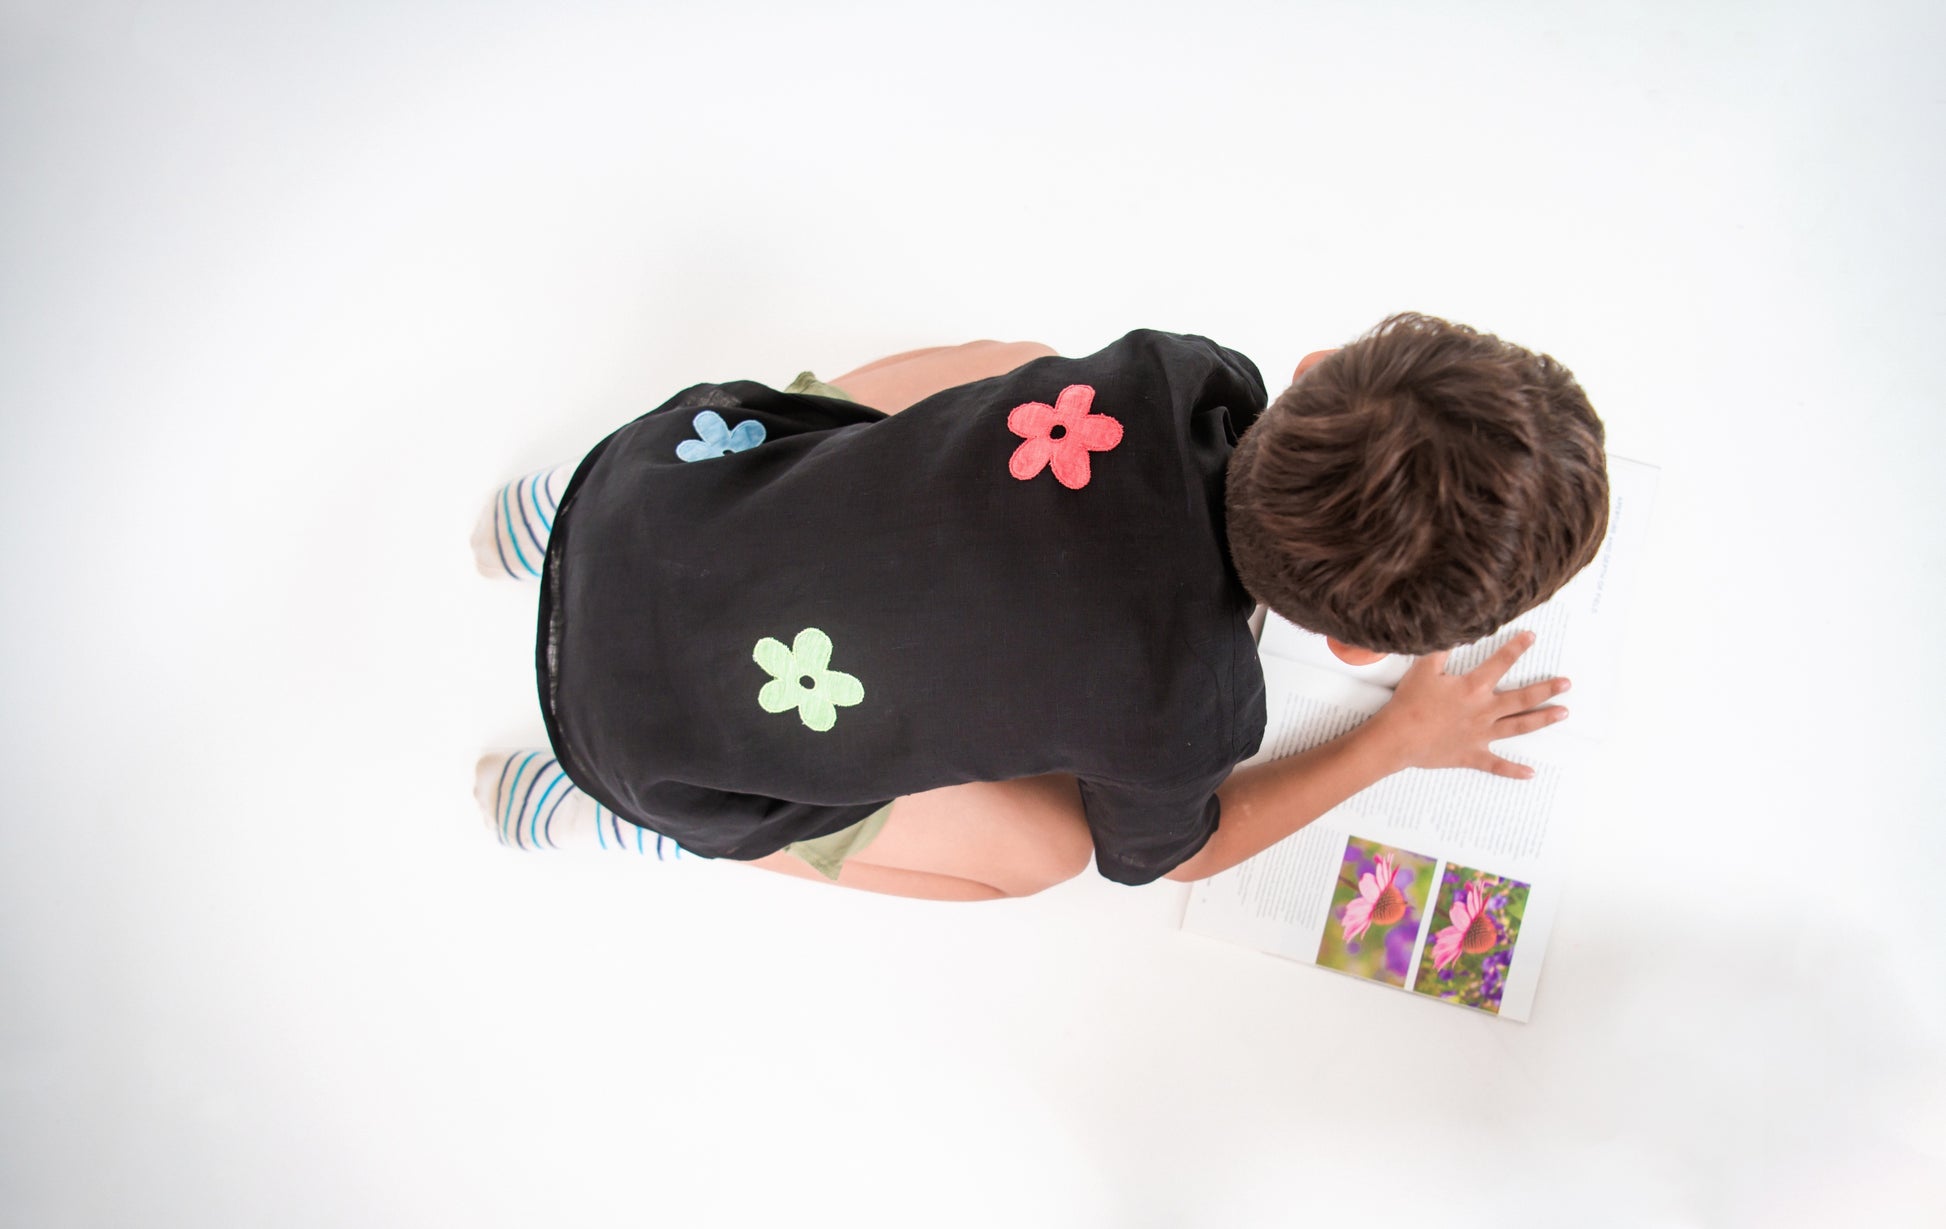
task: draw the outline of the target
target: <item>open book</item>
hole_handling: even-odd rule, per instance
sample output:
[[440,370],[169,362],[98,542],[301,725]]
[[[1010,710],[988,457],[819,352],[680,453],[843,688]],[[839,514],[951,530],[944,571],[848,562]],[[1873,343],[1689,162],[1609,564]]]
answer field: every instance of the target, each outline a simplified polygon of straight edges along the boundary
[[[1657,484],[1655,467],[1610,457],[1610,525],[1598,556],[1550,600],[1483,640],[1451,652],[1449,673],[1470,671],[1519,630],[1533,630],[1538,637],[1500,684],[1504,690],[1563,674],[1573,680],[1571,719],[1491,746],[1496,755],[1534,767],[1535,777],[1520,781],[1470,769],[1407,769],[1362,791],[1286,839],[1230,870],[1194,884],[1181,928],[1519,1021],[1528,1018],[1556,904],[1558,836],[1576,814],[1577,765],[1611,727],[1625,602]],[[1347,666],[1330,652],[1323,639],[1270,614],[1258,642],[1267,691],[1268,724],[1260,751],[1245,766],[1296,754],[1356,727],[1380,709],[1412,660],[1398,655],[1364,667]]]

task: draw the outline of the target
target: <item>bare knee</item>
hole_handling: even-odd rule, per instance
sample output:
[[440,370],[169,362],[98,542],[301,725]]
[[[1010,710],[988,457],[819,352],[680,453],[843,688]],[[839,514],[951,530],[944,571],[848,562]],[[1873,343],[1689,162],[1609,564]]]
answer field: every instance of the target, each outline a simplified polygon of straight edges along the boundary
[[1076,878],[1087,871],[1093,862],[1094,850],[1093,834],[1086,821],[1077,783],[1071,774],[1051,774],[1033,780],[1045,806],[1052,806],[1059,819],[1046,832],[1037,864],[1041,872],[1036,892]]
[[1084,829],[1078,836],[1070,835],[1048,845],[1030,865],[1024,868],[1016,884],[1002,886],[1009,896],[1020,897],[1034,895],[1080,876],[1091,866],[1093,858],[1092,841]]
[[961,349],[986,351],[1007,356],[1017,365],[1037,358],[1058,356],[1058,351],[1043,343],[1028,341],[1006,342],[990,339],[983,339],[962,344]]

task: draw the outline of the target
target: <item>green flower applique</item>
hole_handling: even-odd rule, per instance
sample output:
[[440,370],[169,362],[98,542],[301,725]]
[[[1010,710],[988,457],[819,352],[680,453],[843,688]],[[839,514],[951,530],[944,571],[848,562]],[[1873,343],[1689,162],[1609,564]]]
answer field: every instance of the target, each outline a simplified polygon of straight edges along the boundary
[[860,704],[865,692],[856,676],[827,668],[834,644],[821,629],[806,628],[797,634],[791,647],[769,636],[756,643],[752,657],[773,679],[762,688],[757,701],[767,713],[781,713],[796,708],[804,725],[815,731],[829,731],[835,723],[837,707]]

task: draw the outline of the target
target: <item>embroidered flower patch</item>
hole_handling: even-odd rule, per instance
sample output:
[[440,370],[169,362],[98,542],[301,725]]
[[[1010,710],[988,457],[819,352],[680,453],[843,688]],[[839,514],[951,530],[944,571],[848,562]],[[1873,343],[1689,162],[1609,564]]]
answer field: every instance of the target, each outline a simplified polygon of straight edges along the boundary
[[676,450],[680,460],[691,462],[719,457],[728,453],[749,450],[761,444],[766,437],[766,429],[760,421],[748,420],[740,423],[733,429],[729,428],[724,419],[713,410],[704,410],[696,414],[693,424],[699,439],[680,441]]
[[1089,385],[1077,384],[1064,387],[1053,406],[1036,401],[1017,406],[1008,417],[1008,429],[1025,440],[1013,453],[1008,467],[1012,476],[1023,481],[1032,479],[1051,463],[1055,478],[1068,488],[1079,490],[1087,485],[1091,477],[1089,453],[1114,449],[1122,440],[1124,428],[1116,418],[1089,412],[1096,392]]
[[814,627],[800,631],[789,649],[775,638],[765,637],[756,644],[752,657],[773,678],[759,693],[758,702],[767,713],[781,713],[796,708],[804,725],[819,732],[830,730],[835,723],[837,707],[860,704],[864,694],[861,681],[849,674],[827,668],[834,645],[825,633]]

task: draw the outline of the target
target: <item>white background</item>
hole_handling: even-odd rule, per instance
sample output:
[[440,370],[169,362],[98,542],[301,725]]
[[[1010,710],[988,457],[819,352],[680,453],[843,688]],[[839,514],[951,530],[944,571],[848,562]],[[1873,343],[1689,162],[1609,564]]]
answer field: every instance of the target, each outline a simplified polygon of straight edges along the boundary
[[[1058,1226],[1919,1224],[1943,1204],[1942,957],[1942,384],[1942,13],[1936,4],[1380,4],[820,5],[11,3],[0,4],[0,400],[4,413],[4,819],[0,819],[0,1221],[16,1226],[987,1225]],[[1515,1026],[1175,932],[1185,885],[1123,888],[1089,874],[1029,900],[961,906],[869,896],[738,867],[515,855],[489,840],[468,792],[478,749],[535,743],[531,591],[474,575],[466,535],[494,484],[578,451],[692,381],[834,374],[893,350],[993,336],[1087,354],[1137,326],[1205,334],[1254,357],[1275,392],[1305,351],[1339,344],[1401,308],[1444,314],[1562,358],[1590,390],[1616,453],[1660,463],[1664,477],[1633,608],[1617,730],[1602,753],[1532,1024]]]

